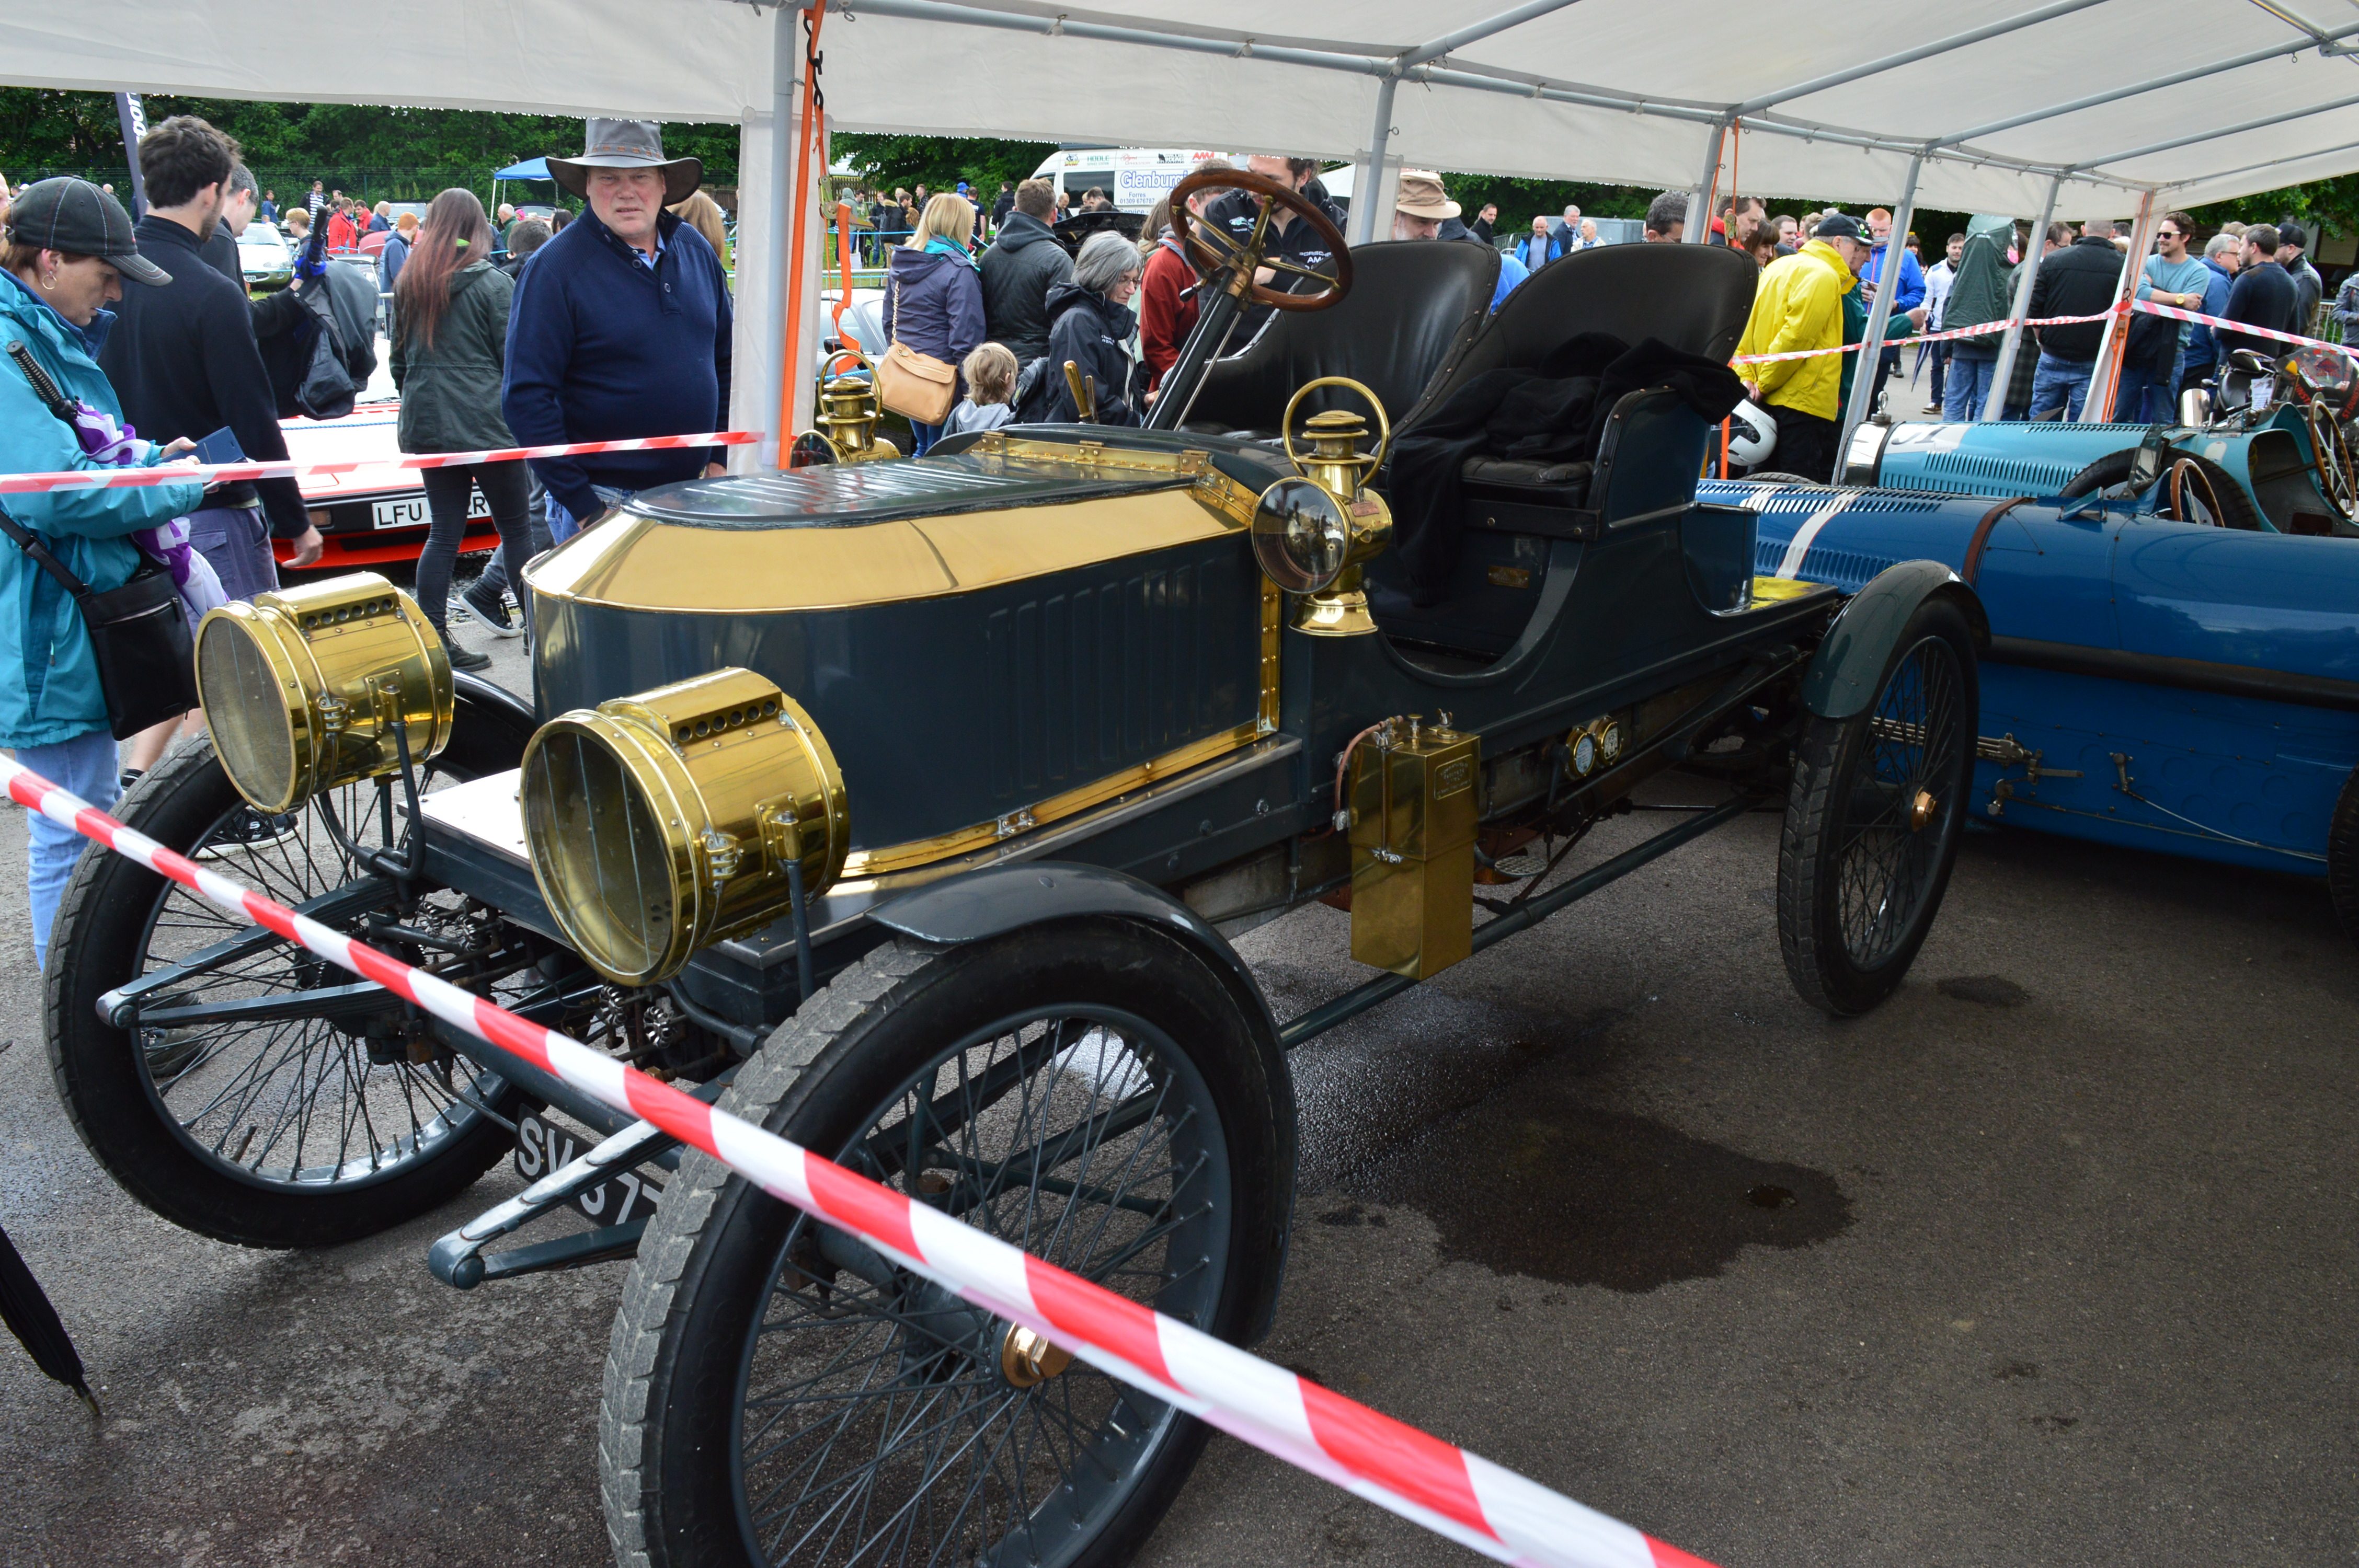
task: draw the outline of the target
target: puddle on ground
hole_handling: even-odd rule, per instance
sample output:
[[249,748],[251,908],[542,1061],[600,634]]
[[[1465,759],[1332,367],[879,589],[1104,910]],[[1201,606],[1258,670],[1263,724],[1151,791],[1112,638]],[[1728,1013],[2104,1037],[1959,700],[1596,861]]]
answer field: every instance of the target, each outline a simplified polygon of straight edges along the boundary
[[1579,1082],[1550,1085],[1539,1072],[1502,1087],[1378,1166],[1349,1191],[1364,1202],[1416,1208],[1437,1225],[1444,1259],[1477,1262],[1495,1271],[1637,1293],[1677,1281],[1716,1276],[1747,1246],[1800,1249],[1838,1235],[1851,1224],[1850,1203],[1831,1175],[1799,1165],[1757,1160],[1642,1117],[1583,1103]]

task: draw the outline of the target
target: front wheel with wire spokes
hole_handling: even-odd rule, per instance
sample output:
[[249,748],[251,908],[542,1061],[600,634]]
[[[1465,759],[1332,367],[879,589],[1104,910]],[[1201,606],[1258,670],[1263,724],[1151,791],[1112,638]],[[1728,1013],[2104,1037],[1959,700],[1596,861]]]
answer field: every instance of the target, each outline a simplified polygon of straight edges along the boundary
[[[517,1097],[503,1079],[438,1046],[390,993],[236,920],[127,858],[92,850],[82,859],[60,906],[47,980],[47,1033],[56,1087],[82,1140],[125,1191],[165,1219],[219,1239],[272,1249],[332,1245],[377,1232],[447,1202],[503,1155]],[[530,974],[515,930],[450,893],[417,887],[406,906],[391,882],[359,867],[320,815],[320,802],[275,818],[259,816],[240,798],[208,742],[183,742],[125,798],[118,813],[130,827],[291,906],[310,903],[319,919],[506,1001]],[[451,741],[420,779],[427,789],[515,766],[524,740],[516,714],[462,697]],[[386,848],[388,812],[367,782],[336,791],[342,830],[364,849]],[[101,1015],[100,999],[137,980],[147,986],[125,1028]]]
[[[1113,1564],[1127,1560],[1169,1506],[1203,1445],[1203,1427],[764,1195],[701,1153],[690,1155],[643,1240],[609,1348],[601,1419],[602,1486],[617,1562],[630,1568],[743,1568],[749,1564]],[[875,950],[814,997],[744,1069],[723,1107],[1115,1292],[1234,1342],[1248,1334],[1275,1280],[1290,1199],[1292,1109],[1283,1060],[1204,959],[1167,935],[1123,920],[1068,923],[950,949],[900,939]]]
[[1898,987],[1930,931],[1952,867],[1968,806],[1979,714],[1978,680],[1972,631],[1958,607],[1935,598],[1919,606],[1904,629],[1874,699],[1862,713],[1847,719],[1808,719],[1797,746],[1779,859],[1778,910],[1781,947],[1790,978],[1804,1000],[1838,1017],[1866,1012]]

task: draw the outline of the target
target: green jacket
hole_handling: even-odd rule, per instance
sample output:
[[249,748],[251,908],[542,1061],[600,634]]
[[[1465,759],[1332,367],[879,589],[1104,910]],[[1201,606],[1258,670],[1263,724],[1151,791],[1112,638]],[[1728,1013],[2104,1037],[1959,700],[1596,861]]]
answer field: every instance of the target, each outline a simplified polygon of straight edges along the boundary
[[[2012,306],[2009,286],[2013,269],[2006,262],[2006,248],[2012,236],[2014,220],[2002,216],[1978,215],[1970,221],[1968,235],[1943,312],[1943,330],[1954,330],[2008,319]],[[1951,352],[1965,351],[1971,356],[1995,354],[2001,339],[1995,334],[1954,341]]]
[[502,414],[501,393],[514,280],[485,259],[465,266],[451,276],[449,299],[429,344],[412,330],[400,291],[397,290],[390,362],[391,376],[401,395],[397,443],[405,452],[443,452],[504,449],[517,445]]
[[[1842,295],[1843,324],[1843,341],[1847,344],[1864,342],[1871,307],[1856,287]],[[1855,363],[1864,356],[1858,351],[1840,355],[1841,364],[1838,408],[1848,406]],[[1897,311],[1887,318],[1885,342],[1890,344],[1917,334],[1916,323],[1907,315]]]

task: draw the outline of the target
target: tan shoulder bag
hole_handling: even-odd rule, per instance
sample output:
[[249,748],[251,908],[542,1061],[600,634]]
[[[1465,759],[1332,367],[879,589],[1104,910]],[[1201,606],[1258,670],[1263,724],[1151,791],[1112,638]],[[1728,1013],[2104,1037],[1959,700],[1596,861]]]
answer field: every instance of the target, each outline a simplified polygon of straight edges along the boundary
[[894,282],[895,338],[875,368],[877,394],[882,406],[918,424],[936,427],[945,422],[956,397],[957,367],[942,360],[913,350],[898,341],[898,278]]

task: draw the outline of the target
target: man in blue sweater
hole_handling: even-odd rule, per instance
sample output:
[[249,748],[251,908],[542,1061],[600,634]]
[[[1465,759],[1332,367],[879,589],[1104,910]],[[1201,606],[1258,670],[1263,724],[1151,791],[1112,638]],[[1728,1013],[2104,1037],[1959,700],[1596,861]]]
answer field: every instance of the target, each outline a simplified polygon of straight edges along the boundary
[[[501,410],[521,445],[533,446],[711,431],[724,428],[730,387],[733,312],[722,262],[702,237],[667,209],[685,200],[701,184],[701,160],[664,157],[658,127],[650,122],[591,119],[582,158],[547,160],[553,179],[588,203],[588,211],[535,254],[516,285],[507,341]],[[723,472],[723,448],[614,453],[532,461],[548,492],[550,535],[560,542],[641,489]]]

